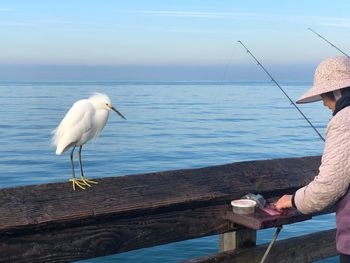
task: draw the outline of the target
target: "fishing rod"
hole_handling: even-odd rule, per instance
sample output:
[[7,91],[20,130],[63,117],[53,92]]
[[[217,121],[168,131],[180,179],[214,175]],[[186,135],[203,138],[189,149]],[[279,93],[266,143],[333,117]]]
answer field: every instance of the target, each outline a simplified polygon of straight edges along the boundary
[[336,46],[331,42],[327,39],[312,29],[310,28],[307,29],[309,30],[325,41],[333,47],[339,51],[343,54],[350,59],[350,56],[343,51],[339,48]]
[[282,226],[278,226],[280,227],[277,227],[276,232],[275,232],[271,241],[268,246],[268,247],[265,252],[260,262],[260,263],[264,263],[271,249],[279,234],[282,229]]
[[251,55],[252,57],[263,70],[271,79],[283,93],[289,100],[291,103],[299,112],[303,117],[309,124],[314,130],[321,139],[321,140],[326,141],[316,128],[311,122],[304,114],[300,109],[288,95],[284,90],[272,76],[266,69],[259,61],[244,44],[239,40],[238,39],[238,43],[240,43],[244,48],[247,52],[247,53]]

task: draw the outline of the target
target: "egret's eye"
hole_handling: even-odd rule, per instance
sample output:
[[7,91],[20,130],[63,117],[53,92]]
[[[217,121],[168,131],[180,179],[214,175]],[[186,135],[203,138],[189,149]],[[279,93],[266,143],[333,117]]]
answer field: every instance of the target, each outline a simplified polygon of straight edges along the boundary
[[107,103],[104,104],[108,107],[109,107],[109,104]]

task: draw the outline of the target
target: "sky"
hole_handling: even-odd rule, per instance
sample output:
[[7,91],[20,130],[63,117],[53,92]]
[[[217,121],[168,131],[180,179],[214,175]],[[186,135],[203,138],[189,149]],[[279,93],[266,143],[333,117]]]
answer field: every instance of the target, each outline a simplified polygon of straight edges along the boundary
[[329,56],[341,54],[307,29],[312,28],[345,51],[350,53],[350,1],[344,0],[273,1],[269,0],[180,0],[174,1],[136,0],[59,0],[0,0],[0,81],[45,80],[104,80],[108,81],[121,80],[139,80],[162,81],[166,80],[187,81],[230,81],[263,80],[267,78],[237,42],[241,40],[266,67],[280,80],[312,81],[314,69],[320,61]]

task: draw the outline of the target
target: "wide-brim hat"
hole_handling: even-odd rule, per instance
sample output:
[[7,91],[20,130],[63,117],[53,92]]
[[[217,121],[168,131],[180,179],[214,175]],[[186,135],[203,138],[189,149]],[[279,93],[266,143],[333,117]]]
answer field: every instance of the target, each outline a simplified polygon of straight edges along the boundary
[[331,57],[324,60],[319,64],[315,72],[313,86],[300,98],[295,103],[308,103],[317,101],[322,100],[321,94],[333,91],[342,89],[343,88],[350,87],[350,58],[343,56],[338,56],[334,57]]

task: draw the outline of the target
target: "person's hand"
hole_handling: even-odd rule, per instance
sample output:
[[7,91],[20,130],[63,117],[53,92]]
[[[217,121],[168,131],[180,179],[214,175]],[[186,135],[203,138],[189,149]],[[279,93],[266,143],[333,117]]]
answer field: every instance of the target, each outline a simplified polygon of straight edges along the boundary
[[287,208],[291,208],[292,206],[292,195],[286,195],[282,196],[276,203],[275,206],[277,210],[281,210]]

